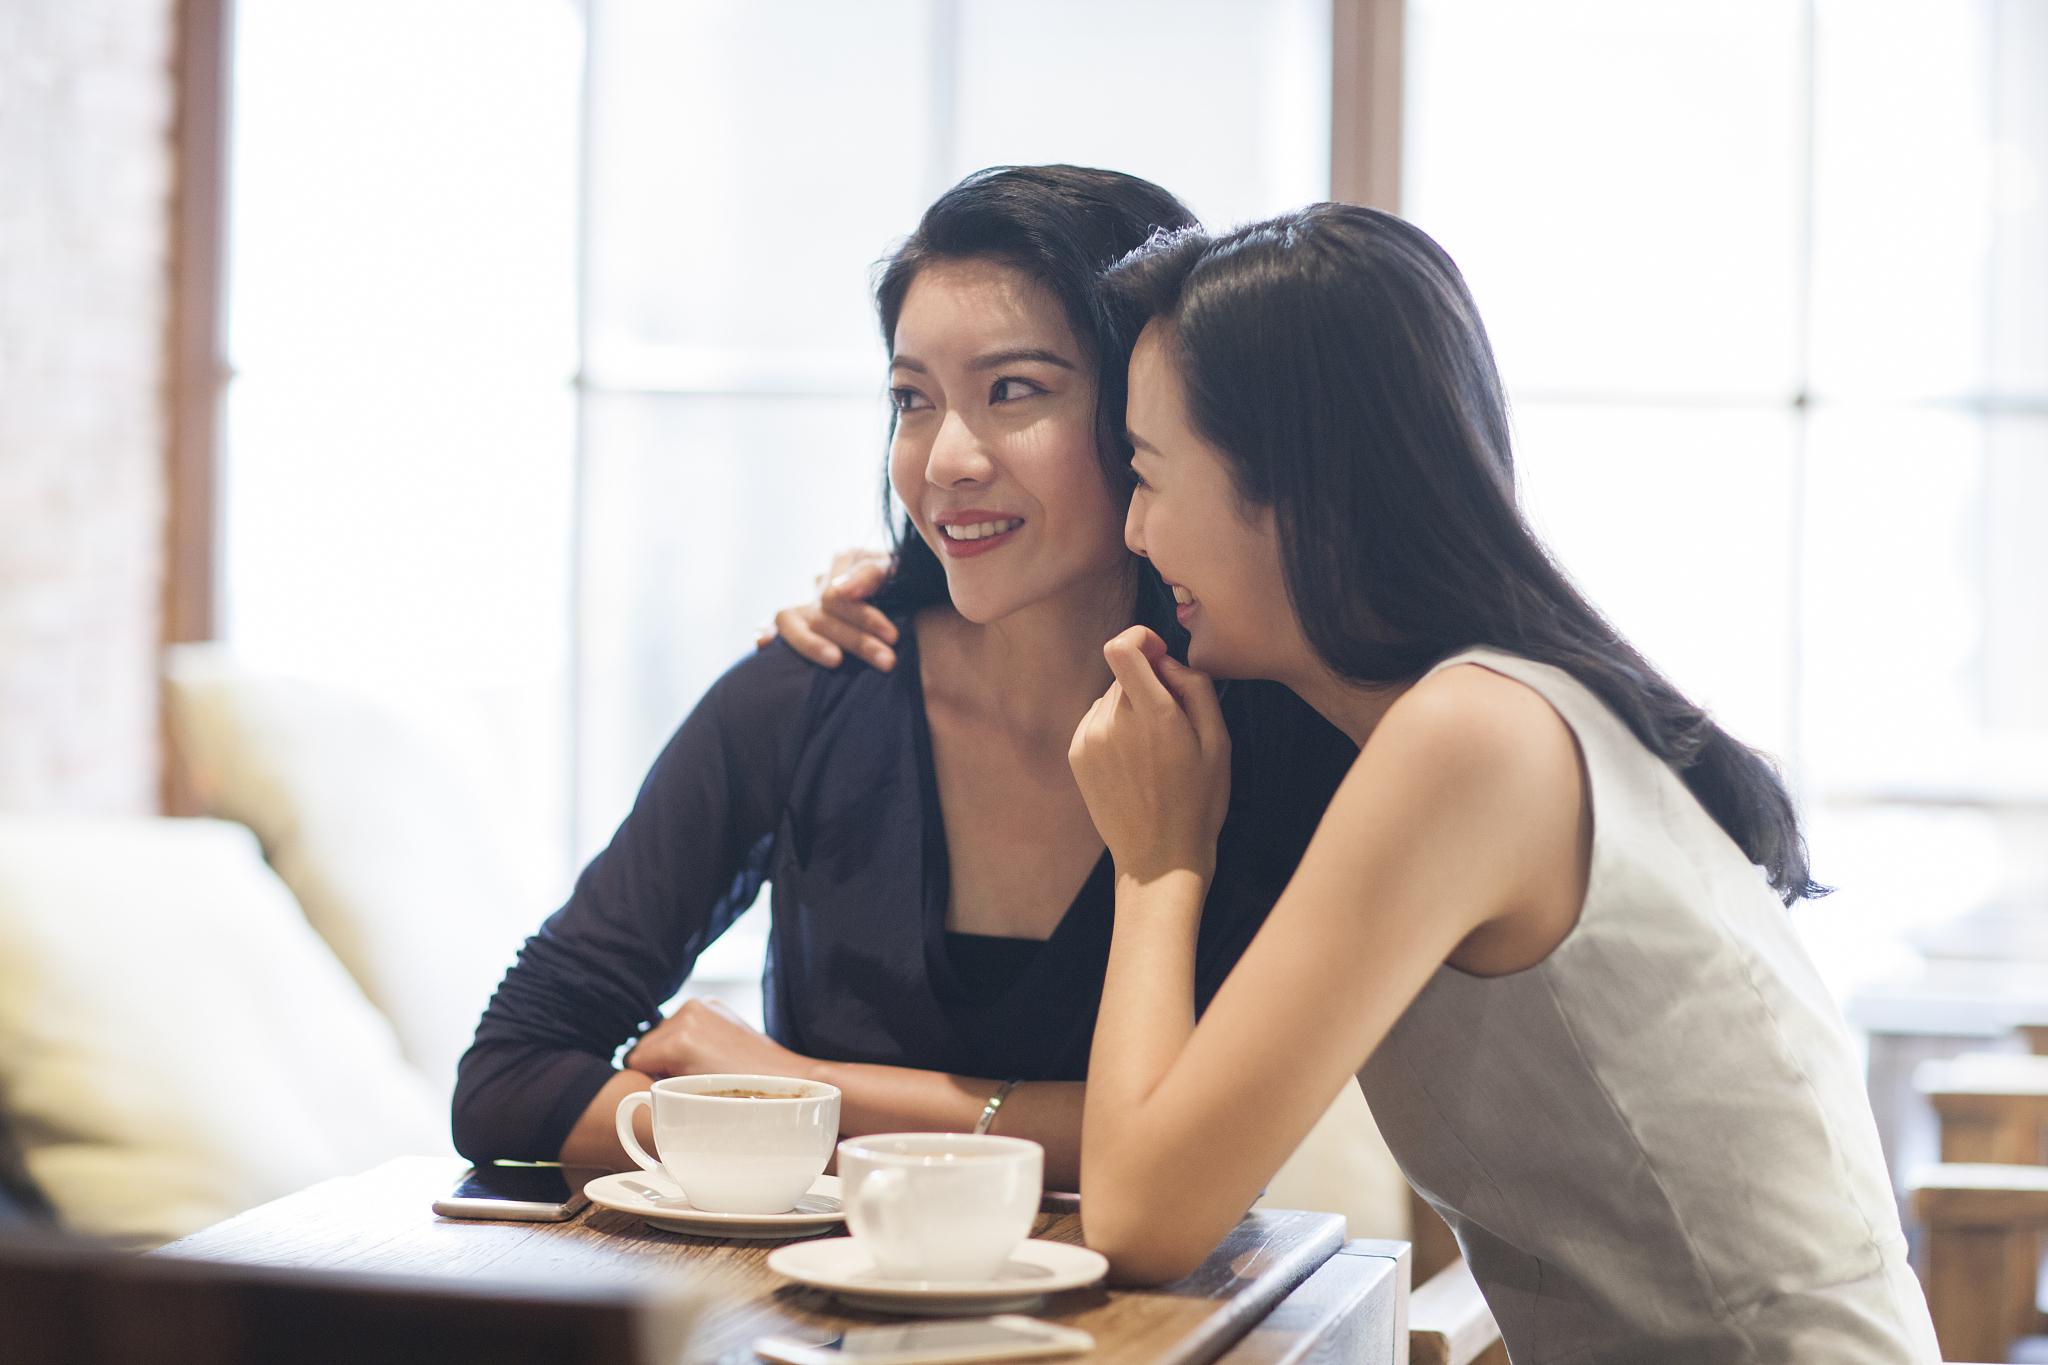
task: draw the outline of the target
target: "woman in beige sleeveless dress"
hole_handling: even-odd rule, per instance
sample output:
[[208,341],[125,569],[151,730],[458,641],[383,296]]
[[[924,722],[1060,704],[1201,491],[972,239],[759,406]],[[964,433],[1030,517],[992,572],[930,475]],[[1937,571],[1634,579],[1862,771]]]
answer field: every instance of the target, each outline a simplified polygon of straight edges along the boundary
[[[1176,589],[1191,668],[1137,627],[1106,647],[1117,681],[1076,731],[1071,765],[1117,867],[1116,925],[1089,1076],[1081,1161],[1086,1233],[1126,1280],[1174,1279],[1211,1250],[1353,1071],[1402,1166],[1454,1229],[1515,1362],[1907,1362],[1939,1358],[1900,1228],[1850,1037],[1798,942],[1788,909],[1815,893],[1791,800],[1772,766],[1714,725],[1606,624],[1551,562],[1517,510],[1504,404],[1484,332],[1456,267],[1425,234],[1367,209],[1324,204],[1214,239],[1193,232],[1151,246],[1112,273],[1111,297],[1143,331],[1131,367],[1128,416],[1138,482],[1125,535]],[[1191,1003],[1192,949],[1218,828],[1230,804],[1228,743],[1207,676],[1278,678],[1361,745],[1287,891],[1198,1024]]]

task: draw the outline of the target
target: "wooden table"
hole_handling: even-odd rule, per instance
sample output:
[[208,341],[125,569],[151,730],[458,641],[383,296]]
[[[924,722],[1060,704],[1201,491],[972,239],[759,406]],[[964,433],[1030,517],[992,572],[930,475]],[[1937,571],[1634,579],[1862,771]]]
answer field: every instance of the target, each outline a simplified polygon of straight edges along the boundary
[[2026,1045],[2014,1024],[2037,1014],[2048,1021],[2048,970],[2039,962],[1989,962],[1933,957],[1897,977],[1860,986],[1843,1004],[1847,1021],[1867,1039],[1866,1087],[1905,1230],[1917,1241],[1917,1219],[1906,1184],[1915,1169],[1943,1160],[1937,1116],[1915,1082],[1921,1065],[1969,1053],[2023,1050]]
[[[465,1168],[457,1158],[402,1158],[358,1176],[329,1181],[265,1205],[167,1246],[158,1254],[246,1264],[413,1276],[545,1282],[687,1280],[703,1301],[687,1360],[737,1363],[755,1360],[750,1343],[771,1331],[807,1335],[886,1319],[844,1308],[827,1294],[793,1284],[766,1268],[767,1254],[782,1242],[715,1241],[659,1231],[628,1215],[593,1207],[564,1224],[444,1220],[429,1208]],[[1330,1214],[1261,1210],[1250,1214],[1201,1268],[1180,1283],[1151,1290],[1086,1289],[1052,1296],[1036,1316],[1088,1330],[1098,1343],[1088,1360],[1249,1365],[1334,1360],[1392,1364],[1406,1359],[1407,1246],[1397,1242],[1344,1242],[1342,1219]],[[1078,1243],[1076,1215],[1041,1214],[1034,1236]]]

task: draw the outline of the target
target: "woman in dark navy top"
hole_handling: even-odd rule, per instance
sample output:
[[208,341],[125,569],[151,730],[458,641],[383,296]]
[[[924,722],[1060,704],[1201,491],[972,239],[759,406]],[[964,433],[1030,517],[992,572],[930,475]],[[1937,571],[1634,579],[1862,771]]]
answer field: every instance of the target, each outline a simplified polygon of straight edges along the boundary
[[[1073,727],[1108,681],[1101,643],[1136,620],[1175,636],[1170,595],[1122,546],[1128,452],[1120,432],[1130,342],[1095,304],[1094,275],[1155,230],[1192,221],[1170,194],[1132,177],[1065,166],[978,172],[938,200],[886,267],[876,291],[892,365],[891,483],[908,512],[893,578],[877,600],[899,639],[897,666],[817,668],[779,643],[735,665],[711,688],[656,761],[629,816],[506,974],[461,1065],[452,1109],[457,1147],[472,1159],[519,1158],[625,1165],[611,1117],[621,1097],[663,1075],[726,1070],[813,1076],[839,1086],[846,1132],[972,1128],[1009,1081],[998,1128],[1045,1144],[1048,1182],[1071,1188],[1077,1173],[1082,1085],[1112,925],[1113,871],[1066,764]],[[1356,750],[1283,688],[1248,682],[1223,699],[1237,743],[1231,807],[1197,948],[1195,1008],[1206,1002],[1261,924]],[[773,887],[764,1038],[711,1005],[660,1015],[700,954],[768,882]]]

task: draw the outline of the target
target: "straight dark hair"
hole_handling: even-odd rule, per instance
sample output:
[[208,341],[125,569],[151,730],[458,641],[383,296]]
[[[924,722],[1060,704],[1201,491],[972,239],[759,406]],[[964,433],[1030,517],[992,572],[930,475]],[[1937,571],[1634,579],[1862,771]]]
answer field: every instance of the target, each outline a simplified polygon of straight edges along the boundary
[[1274,511],[1288,593],[1311,647],[1339,675],[1368,685],[1406,681],[1469,646],[1492,646],[1564,669],[1604,701],[1650,751],[1666,762],[1787,903],[1827,892],[1810,879],[1808,854],[1789,792],[1769,759],[1737,742],[1663,676],[1600,615],[1555,563],[1523,517],[1516,494],[1507,407],[1488,338],[1460,271],[1436,242],[1400,217],[1354,205],[1320,204],[1214,237],[1197,230],[1163,234],[1110,272],[1105,301],[1126,329],[1157,319],[1186,390],[1193,426],[1227,457],[1238,495]]
[[[992,167],[968,175],[931,204],[912,233],[878,267],[874,292],[884,345],[893,359],[897,323],[910,288],[925,267],[936,261],[991,259],[1021,271],[1057,299],[1072,333],[1097,373],[1096,446],[1105,481],[1123,499],[1132,487],[1124,417],[1128,363],[1137,330],[1103,307],[1097,288],[1102,271],[1161,231],[1191,227],[1197,220],[1177,198],[1155,184],[1124,173],[1067,165]],[[896,568],[874,601],[893,616],[949,600],[943,567],[907,517],[891,528]],[[1161,630],[1173,645],[1184,647],[1184,633],[1177,628],[1170,591],[1151,567],[1135,557],[1131,561],[1139,586],[1138,619]],[[885,520],[893,508],[886,465],[881,483]]]

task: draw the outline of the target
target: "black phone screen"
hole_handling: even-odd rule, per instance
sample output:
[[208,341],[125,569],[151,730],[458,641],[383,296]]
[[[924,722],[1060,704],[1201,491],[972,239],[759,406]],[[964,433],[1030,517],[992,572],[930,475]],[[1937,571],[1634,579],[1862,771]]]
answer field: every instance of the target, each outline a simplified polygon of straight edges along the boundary
[[490,1166],[476,1167],[466,1175],[453,1192],[457,1199],[484,1199],[555,1205],[565,1204],[571,1199],[571,1187],[563,1167],[554,1166]]

